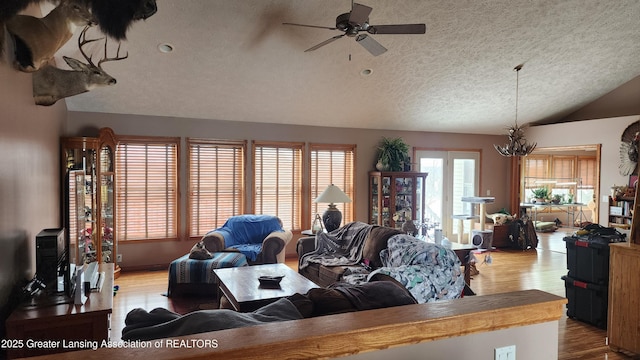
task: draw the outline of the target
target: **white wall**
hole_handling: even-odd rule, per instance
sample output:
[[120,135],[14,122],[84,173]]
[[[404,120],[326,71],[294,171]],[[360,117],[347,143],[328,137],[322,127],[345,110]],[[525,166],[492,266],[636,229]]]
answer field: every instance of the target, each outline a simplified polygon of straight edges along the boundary
[[489,359],[494,359],[494,348],[516,345],[516,360],[553,360],[558,358],[558,321],[544,323],[463,336],[412,345],[393,348],[344,357],[340,359],[359,360],[385,360],[389,359],[416,360]]

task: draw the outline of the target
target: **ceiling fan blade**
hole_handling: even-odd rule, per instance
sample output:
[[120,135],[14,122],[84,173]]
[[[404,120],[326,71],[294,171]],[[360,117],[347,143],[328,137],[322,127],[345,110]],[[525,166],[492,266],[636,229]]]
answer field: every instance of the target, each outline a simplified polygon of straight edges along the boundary
[[372,25],[366,30],[371,34],[426,34],[426,24],[399,24],[397,25]]
[[361,25],[367,21],[371,12],[372,12],[372,8],[358,3],[354,3],[349,18],[349,23],[359,25]]
[[298,26],[305,27],[318,28],[332,30],[336,30],[336,28],[335,27],[331,27],[319,26],[302,24],[292,23],[284,22],[286,23],[282,23],[283,25]]
[[356,37],[356,41],[361,45],[374,56],[380,55],[386,52],[388,50],[370,36],[361,34]]
[[334,41],[337,40],[346,35],[347,34],[342,34],[333,37],[318,44],[304,51],[306,52],[313,51]]

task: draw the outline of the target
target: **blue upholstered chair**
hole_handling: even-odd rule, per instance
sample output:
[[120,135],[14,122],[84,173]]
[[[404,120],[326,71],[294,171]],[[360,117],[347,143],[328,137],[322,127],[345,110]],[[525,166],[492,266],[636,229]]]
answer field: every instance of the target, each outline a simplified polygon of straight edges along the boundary
[[277,217],[272,215],[262,215],[246,214],[231,217],[220,227],[205,234],[201,241],[205,248],[210,252],[232,251],[239,252],[245,255],[250,265],[263,264],[283,263],[285,259],[285,247],[292,238],[292,231],[283,229],[281,220]]
[[169,285],[167,295],[172,296],[187,294],[212,295],[217,293],[217,286],[215,277],[213,273],[215,269],[261,264],[283,263],[285,258],[285,247],[292,238],[291,231],[283,229],[281,220],[277,216],[265,215],[239,215],[229,218],[223,226],[209,232],[191,249],[190,253],[175,260],[169,265]]

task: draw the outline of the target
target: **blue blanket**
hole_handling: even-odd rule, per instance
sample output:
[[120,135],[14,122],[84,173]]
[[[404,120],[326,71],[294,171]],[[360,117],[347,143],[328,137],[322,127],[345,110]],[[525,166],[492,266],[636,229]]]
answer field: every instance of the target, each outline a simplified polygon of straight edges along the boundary
[[260,252],[263,240],[271,233],[275,231],[284,232],[281,221],[277,216],[269,215],[253,215],[248,214],[230,217],[223,226],[209,232],[218,232],[224,237],[225,247],[237,249],[245,255],[250,261],[255,261],[259,252]]

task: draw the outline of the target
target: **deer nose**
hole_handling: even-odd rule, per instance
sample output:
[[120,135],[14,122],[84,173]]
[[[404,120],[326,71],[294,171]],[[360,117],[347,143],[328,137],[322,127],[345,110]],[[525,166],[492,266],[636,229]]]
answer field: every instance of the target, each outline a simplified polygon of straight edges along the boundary
[[112,79],[110,80],[109,81],[109,85],[114,85],[118,82],[117,81],[116,79]]

